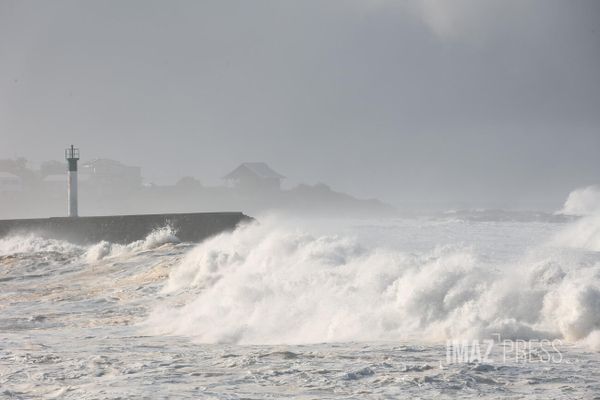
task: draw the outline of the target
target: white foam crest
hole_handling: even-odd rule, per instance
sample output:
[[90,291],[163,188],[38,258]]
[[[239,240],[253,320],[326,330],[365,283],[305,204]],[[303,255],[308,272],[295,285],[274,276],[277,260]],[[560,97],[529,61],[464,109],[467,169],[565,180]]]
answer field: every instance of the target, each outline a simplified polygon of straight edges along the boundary
[[89,247],[85,255],[87,261],[90,262],[98,261],[104,259],[104,258],[112,255],[113,251],[113,246],[119,246],[106,241],[102,241],[98,243]]
[[485,337],[495,334],[513,338],[563,337],[568,340],[582,340],[600,328],[600,319],[593,314],[597,309],[600,265],[587,267],[585,280],[577,264],[568,267],[556,264],[551,258],[526,259],[521,265],[507,266],[486,265],[469,247],[439,247],[429,252],[410,254],[382,248],[365,248],[352,238],[336,236],[312,236],[306,233],[284,230],[264,224],[255,224],[213,238],[195,247],[172,272],[164,290],[172,296],[181,296],[185,305],[176,309],[164,306],[155,310],[146,324],[153,333],[187,335],[206,343],[228,342],[248,344],[297,343],[345,341],[395,340],[416,337],[433,340]]
[[81,251],[80,247],[65,241],[45,238],[32,234],[26,235],[12,235],[4,237],[0,239],[0,256],[28,253],[51,252],[55,252],[65,254]]
[[557,288],[545,296],[543,311],[547,319],[555,324],[565,339],[570,340],[580,340],[585,339],[596,330],[600,329],[600,265],[596,264],[595,267],[579,269],[560,282]]
[[600,214],[600,186],[594,185],[577,189],[571,192],[566,200],[562,210],[558,212],[567,215],[583,216],[590,215],[596,215]]
[[593,350],[593,351],[600,352],[600,329],[591,332],[583,341],[584,344],[589,348]]
[[569,225],[557,235],[554,241],[556,245],[573,248],[595,251],[600,251],[600,187],[596,186],[591,186],[578,189],[570,193],[560,213],[570,215],[583,216],[579,220]]
[[88,262],[98,261],[107,257],[111,257],[127,255],[143,251],[154,249],[166,244],[179,242],[174,227],[167,226],[153,230],[145,239],[136,241],[125,245],[118,244],[102,241],[89,247],[86,253],[86,258]]
[[588,215],[570,224],[564,229],[556,235],[554,242],[557,245],[571,248],[582,249],[592,251],[600,251],[600,215]]

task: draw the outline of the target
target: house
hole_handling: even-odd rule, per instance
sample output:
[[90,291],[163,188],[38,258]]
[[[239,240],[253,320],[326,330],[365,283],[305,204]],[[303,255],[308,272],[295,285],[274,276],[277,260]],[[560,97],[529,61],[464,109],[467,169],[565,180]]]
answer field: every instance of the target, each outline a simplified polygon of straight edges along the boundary
[[247,162],[240,165],[224,177],[222,178],[224,179],[238,189],[246,191],[254,191],[279,190],[281,186],[281,182],[285,177],[272,169],[265,162]]
[[5,172],[0,172],[0,192],[4,193],[9,192],[16,192],[21,191],[23,186],[22,183],[22,179],[18,176],[11,173]]
[[[42,180],[42,185],[43,189],[50,193],[54,195],[61,194],[67,194],[67,186],[68,182],[66,170],[58,173],[45,174]],[[85,173],[78,173],[78,184],[81,186],[85,186],[90,180],[90,175]]]
[[108,159],[95,159],[81,165],[79,169],[81,174],[88,174],[90,177],[90,183],[99,187],[112,188],[139,188],[142,184],[141,167],[127,166],[117,161]]

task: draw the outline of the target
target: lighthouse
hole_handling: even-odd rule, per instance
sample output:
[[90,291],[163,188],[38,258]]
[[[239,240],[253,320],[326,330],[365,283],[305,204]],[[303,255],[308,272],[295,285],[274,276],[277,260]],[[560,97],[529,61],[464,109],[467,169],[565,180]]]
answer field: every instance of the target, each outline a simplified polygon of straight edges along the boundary
[[71,145],[70,148],[65,149],[65,158],[68,163],[68,217],[78,217],[78,192],[77,163],[79,159],[79,149]]

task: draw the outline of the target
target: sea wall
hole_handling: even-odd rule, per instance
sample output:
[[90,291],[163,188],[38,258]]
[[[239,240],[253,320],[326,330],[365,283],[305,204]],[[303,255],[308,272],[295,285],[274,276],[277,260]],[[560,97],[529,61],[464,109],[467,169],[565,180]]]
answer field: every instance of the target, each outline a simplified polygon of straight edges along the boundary
[[232,230],[241,223],[253,219],[240,212],[217,212],[211,213],[155,214],[81,217],[72,218],[64,217],[37,219],[24,219],[0,220],[0,237],[15,234],[35,233],[41,236],[65,240],[79,244],[86,244],[95,243],[103,240],[123,244],[143,239],[153,230],[168,225],[174,228],[179,239],[188,242],[198,242],[224,231]]

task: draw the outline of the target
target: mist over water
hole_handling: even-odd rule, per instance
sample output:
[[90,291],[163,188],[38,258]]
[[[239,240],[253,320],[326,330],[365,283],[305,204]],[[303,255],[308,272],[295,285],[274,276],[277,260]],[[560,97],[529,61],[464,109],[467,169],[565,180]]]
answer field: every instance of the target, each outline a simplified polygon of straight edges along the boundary
[[569,195],[560,213],[562,214],[582,216],[596,215],[600,214],[600,186],[595,185],[582,188],[572,191]]
[[[480,398],[597,399],[600,393],[600,59],[600,0],[359,0],[235,1],[217,0],[0,1],[0,399],[313,399]],[[242,220],[247,223],[225,233],[218,228]]]
[[446,229],[445,241],[431,241],[421,250],[401,250],[362,244],[356,237],[343,235],[312,235],[301,230],[286,230],[278,220],[251,225],[206,241],[190,251],[172,271],[163,292],[173,296],[186,295],[186,304],[176,309],[156,309],[147,324],[155,332],[190,336],[199,342],[261,344],[392,340],[418,338],[436,342],[451,338],[485,338],[497,333],[507,338],[560,338],[576,342],[597,335],[600,324],[597,314],[600,297],[599,256],[588,251],[597,251],[598,219],[586,219],[567,225],[507,223],[485,223],[478,226],[452,219],[444,221],[416,220],[381,229],[390,237],[408,229],[413,235],[426,234],[428,230]]
[[[511,374],[534,374],[537,389],[557,395],[555,382],[566,374],[583,380],[574,390],[582,395],[596,389],[584,378],[598,369],[600,342],[600,225],[596,205],[588,199],[598,195],[597,189],[589,188],[572,192],[561,212],[586,209],[586,216],[564,218],[550,214],[476,210],[382,220],[311,220],[271,215],[198,244],[181,243],[171,227],[158,228],[145,239],[125,245],[102,242],[87,247],[32,235],[0,238],[0,290],[2,345],[0,386],[7,387],[10,394],[35,393],[42,397],[94,398],[105,392],[107,383],[113,386],[113,396],[142,396],[151,394],[167,374],[181,393],[194,394],[252,393],[254,378],[291,388],[292,393],[308,393],[304,382],[316,382],[324,392],[342,390],[349,394],[369,389],[382,393],[409,394],[425,381],[438,391],[474,387],[473,395],[494,397],[503,390],[499,382],[515,380]],[[567,363],[553,365],[554,372],[539,375],[537,368],[511,364],[502,370],[495,366],[443,366],[446,340],[485,340],[490,338],[540,340],[558,340]],[[192,375],[209,386],[185,385]],[[38,378],[32,380],[19,374],[25,366]],[[494,384],[471,383],[480,380],[484,371]],[[518,385],[518,391],[528,393],[532,387]],[[221,370],[217,375],[204,375],[204,370]],[[96,383],[94,376],[102,376],[104,384]]]

